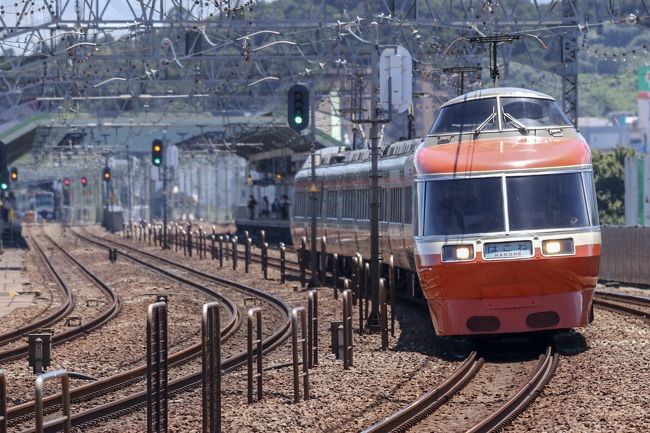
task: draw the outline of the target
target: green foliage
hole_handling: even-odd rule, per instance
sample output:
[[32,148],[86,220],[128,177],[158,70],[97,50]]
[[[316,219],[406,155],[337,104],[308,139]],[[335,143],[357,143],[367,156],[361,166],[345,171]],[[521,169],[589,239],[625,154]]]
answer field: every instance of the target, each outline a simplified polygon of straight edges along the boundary
[[625,193],[624,176],[624,168],[625,158],[629,156],[634,156],[634,149],[621,146],[619,146],[612,152],[604,152],[596,150],[592,152],[592,159],[599,214],[601,224],[624,224],[624,197]]
[[618,76],[595,74],[580,74],[579,79],[580,86],[579,97],[579,111],[581,116],[603,116],[613,111],[617,111],[636,112],[637,108],[637,71],[633,69],[629,69]]

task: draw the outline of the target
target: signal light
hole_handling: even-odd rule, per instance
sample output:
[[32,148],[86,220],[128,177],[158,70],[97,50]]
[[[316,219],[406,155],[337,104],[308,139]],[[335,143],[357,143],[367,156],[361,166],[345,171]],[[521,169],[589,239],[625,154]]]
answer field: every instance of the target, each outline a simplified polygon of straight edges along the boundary
[[163,144],[162,140],[158,139],[154,139],[152,143],[152,164],[157,167],[161,165],[163,161]]
[[309,90],[303,85],[298,84],[291,87],[288,92],[288,123],[290,127],[296,131],[301,131],[309,125]]
[[8,183],[4,182],[5,181],[0,181],[0,190],[4,191],[8,189]]
[[103,176],[102,174],[103,181],[107,182],[110,181],[111,177],[111,172],[110,167],[106,166],[103,170]]
[[84,187],[84,189],[87,185],[87,178],[84,176],[82,176],[80,180],[82,187]]
[[18,172],[17,168],[13,167],[11,170],[10,175],[10,179],[12,182],[16,182],[18,179]]
[[65,177],[63,181],[64,185],[64,186],[69,187],[71,185],[71,181],[70,178]]

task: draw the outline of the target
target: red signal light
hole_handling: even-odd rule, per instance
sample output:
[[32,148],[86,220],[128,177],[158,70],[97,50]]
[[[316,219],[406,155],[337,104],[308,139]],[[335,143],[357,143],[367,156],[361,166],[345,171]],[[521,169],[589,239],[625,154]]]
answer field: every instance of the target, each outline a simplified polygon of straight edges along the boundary
[[71,182],[70,178],[65,177],[63,182],[66,187],[70,186]]
[[84,187],[88,186],[87,185],[87,179],[84,175],[82,178],[81,176],[81,185]]

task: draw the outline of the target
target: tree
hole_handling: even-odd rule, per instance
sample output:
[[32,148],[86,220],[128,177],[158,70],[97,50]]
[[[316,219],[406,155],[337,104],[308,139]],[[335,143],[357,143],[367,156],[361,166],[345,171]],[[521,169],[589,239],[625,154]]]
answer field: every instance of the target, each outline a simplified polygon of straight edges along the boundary
[[625,158],[629,156],[634,156],[635,152],[634,149],[622,146],[617,146],[613,152],[604,152],[596,150],[592,151],[592,159],[599,214],[601,224],[624,224],[624,197],[625,193],[624,170]]

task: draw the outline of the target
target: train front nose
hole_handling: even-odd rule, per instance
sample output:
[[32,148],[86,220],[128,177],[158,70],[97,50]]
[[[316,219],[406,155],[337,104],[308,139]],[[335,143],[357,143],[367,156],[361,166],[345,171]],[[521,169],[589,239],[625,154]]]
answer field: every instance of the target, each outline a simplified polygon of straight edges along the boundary
[[436,332],[440,335],[461,335],[483,333],[511,333],[586,326],[597,276],[598,257],[590,248],[573,256],[563,257],[544,257],[539,250],[531,258],[508,260],[486,260],[478,250],[472,261],[447,263],[442,261],[441,255],[418,255],[418,272],[423,292],[426,298]]

